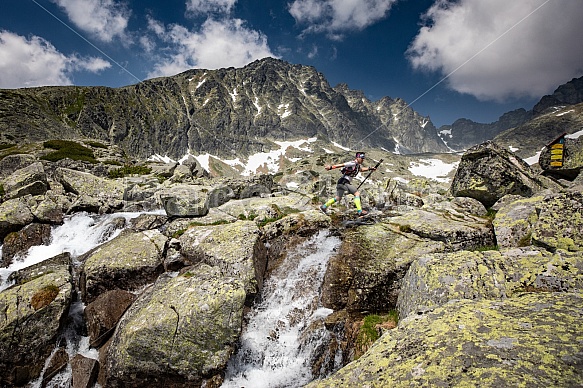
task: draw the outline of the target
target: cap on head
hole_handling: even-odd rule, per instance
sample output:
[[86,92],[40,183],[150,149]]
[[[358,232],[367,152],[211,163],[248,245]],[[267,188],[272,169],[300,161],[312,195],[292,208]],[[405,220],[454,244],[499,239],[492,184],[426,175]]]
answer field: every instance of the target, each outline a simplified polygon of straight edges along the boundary
[[356,158],[366,159],[365,158],[365,153],[363,152],[357,152],[356,154]]

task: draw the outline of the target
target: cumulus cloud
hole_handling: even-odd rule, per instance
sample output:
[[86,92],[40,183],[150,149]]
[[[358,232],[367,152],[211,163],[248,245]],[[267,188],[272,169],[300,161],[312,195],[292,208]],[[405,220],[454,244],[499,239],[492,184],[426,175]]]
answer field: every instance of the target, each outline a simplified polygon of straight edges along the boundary
[[229,13],[234,6],[237,0],[187,0],[186,6],[188,11],[196,15],[201,14],[206,14],[215,12],[224,13]]
[[123,40],[127,39],[126,31],[130,14],[125,5],[121,3],[117,3],[113,0],[51,0],[65,11],[70,21],[77,27],[104,42],[111,42],[116,36]]
[[150,21],[150,29],[158,34],[159,38],[167,42],[169,55],[159,60],[154,69],[148,76],[152,77],[173,75],[191,68],[197,68],[214,69],[226,67],[241,67],[255,60],[267,57],[274,56],[268,46],[266,36],[258,32],[246,28],[244,22],[239,19],[231,19],[219,20],[207,19],[201,27],[200,31],[193,32],[180,25],[172,25],[166,28],[161,28],[161,23]]
[[75,56],[67,56],[61,53],[49,42],[38,36],[27,38],[8,31],[0,31],[0,88],[13,88],[56,85],[68,85],[72,84],[70,77],[74,71],[84,70],[92,72],[97,72],[110,67],[110,63],[100,58],[82,58]]
[[398,0],[346,0],[342,1],[332,0],[294,0],[288,7],[289,11],[299,25],[310,25],[304,31],[304,33],[319,33],[324,32],[333,38],[340,38],[342,33],[351,30],[361,30],[385,18],[393,4]]
[[510,98],[527,97],[538,97],[550,93],[559,85],[573,78],[583,75],[583,47],[580,42],[583,31],[583,9],[579,1],[563,0],[525,0],[518,2],[503,0],[455,0],[437,0],[424,16],[425,23],[407,50],[408,59],[414,68],[439,73],[447,77],[447,85],[455,91],[472,95],[482,100],[504,101]]

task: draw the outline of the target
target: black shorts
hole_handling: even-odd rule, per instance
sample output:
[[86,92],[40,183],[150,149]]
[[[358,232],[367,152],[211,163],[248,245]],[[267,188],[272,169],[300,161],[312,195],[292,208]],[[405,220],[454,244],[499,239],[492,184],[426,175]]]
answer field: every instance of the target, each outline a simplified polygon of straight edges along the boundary
[[353,195],[357,192],[357,188],[351,184],[348,180],[344,178],[340,178],[338,182],[337,183],[337,196],[338,198],[342,198],[345,193],[348,192]]

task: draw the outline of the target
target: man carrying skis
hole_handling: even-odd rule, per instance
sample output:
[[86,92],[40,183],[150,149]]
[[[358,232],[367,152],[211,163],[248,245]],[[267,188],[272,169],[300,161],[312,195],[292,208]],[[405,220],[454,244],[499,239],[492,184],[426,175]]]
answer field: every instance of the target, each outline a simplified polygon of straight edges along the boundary
[[367,214],[367,212],[362,210],[360,194],[356,187],[351,184],[351,180],[360,172],[371,171],[375,171],[376,167],[362,167],[362,164],[365,158],[365,152],[357,152],[353,161],[350,161],[343,164],[335,165],[326,165],[324,169],[329,170],[338,168],[342,168],[342,177],[338,180],[336,188],[338,189],[335,197],[330,199],[324,204],[319,207],[325,213],[327,213],[327,208],[336,202],[340,201],[346,192],[348,192],[354,195],[354,203],[357,209],[358,216],[363,216]]

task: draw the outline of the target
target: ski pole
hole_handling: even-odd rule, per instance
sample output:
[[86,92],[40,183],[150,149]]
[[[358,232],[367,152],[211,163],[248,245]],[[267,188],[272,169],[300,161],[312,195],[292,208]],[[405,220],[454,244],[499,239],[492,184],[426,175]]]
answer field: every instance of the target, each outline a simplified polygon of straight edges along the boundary
[[362,185],[370,176],[380,165],[383,161],[383,159],[380,159],[378,163],[375,165],[371,171],[360,184],[357,188],[357,192]]

